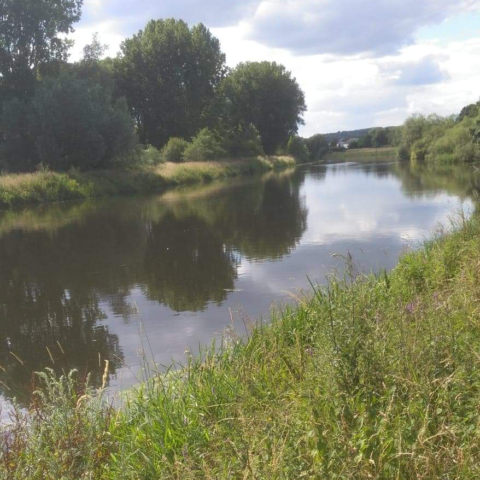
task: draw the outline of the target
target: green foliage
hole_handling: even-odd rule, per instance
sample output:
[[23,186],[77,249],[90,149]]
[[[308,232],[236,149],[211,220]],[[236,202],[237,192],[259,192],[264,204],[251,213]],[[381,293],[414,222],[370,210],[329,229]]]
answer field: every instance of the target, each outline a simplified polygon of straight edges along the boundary
[[221,131],[220,135],[222,139],[222,146],[230,158],[248,158],[265,155],[263,148],[261,137],[257,129],[252,125],[245,127],[239,126],[229,129]]
[[320,134],[316,134],[305,140],[306,147],[307,147],[310,153],[310,159],[314,161],[321,159],[324,154],[328,151],[329,147],[328,141],[325,136]]
[[80,19],[83,0],[2,0],[0,7],[0,95],[3,99],[15,97],[23,98],[34,93],[36,79],[40,68],[52,62],[66,61],[68,49],[73,44],[63,36],[72,31],[72,25]]
[[[3,118],[7,131],[3,148],[3,155],[11,171],[21,171],[32,165],[43,163],[57,170],[67,170],[73,166],[84,169],[103,168],[118,161],[127,161],[128,155],[132,153],[136,143],[132,121],[125,101],[121,99],[114,102],[109,91],[101,86],[94,86],[69,74],[65,73],[57,79],[47,78],[36,92],[32,105],[28,106],[16,100],[7,103],[4,109]],[[24,154],[29,164],[19,162]],[[16,113],[12,118],[8,118],[13,109]]]
[[112,102],[111,93],[100,87],[92,87],[87,83],[65,74],[57,80],[48,79],[36,95],[34,104],[36,113],[37,147],[39,161],[59,170],[66,170],[72,167],[85,169],[104,168],[119,158],[132,152],[135,145],[133,126],[125,101]]
[[145,147],[147,148],[142,149],[140,153],[140,157],[139,161],[140,165],[145,166],[155,166],[165,162],[166,161],[163,153],[156,148],[150,145]]
[[225,64],[225,55],[221,52],[219,42],[204,25],[200,24],[190,29],[186,23],[180,20],[168,19],[149,22],[143,31],[124,41],[121,46],[121,55],[115,62],[115,75],[118,89],[126,98],[138,125],[141,142],[151,144],[159,148],[166,144],[170,137],[190,138],[203,127],[211,126],[216,120],[213,110],[216,100],[218,87],[226,71]]
[[184,154],[186,150],[189,146],[189,142],[181,138],[176,138],[174,137],[169,139],[168,143],[165,145],[161,151],[163,161],[168,162],[179,163],[184,161]]
[[454,117],[443,118],[436,115],[431,115],[427,117],[420,115],[416,115],[407,119],[396,139],[398,156],[402,159],[410,159],[414,161],[428,161],[440,163],[460,163],[473,162],[480,158],[480,150],[476,144],[475,133],[476,120],[472,116],[476,110],[470,106],[462,110],[461,119]]
[[[56,377],[51,369],[37,375],[40,385],[34,394],[36,407],[28,416],[20,410],[16,412],[17,420],[12,432],[16,440],[15,444],[10,444],[10,450],[3,450],[0,478],[21,479],[53,478],[64,479],[95,478],[95,474],[110,454],[110,449],[114,448],[114,444],[108,432],[110,423],[108,412],[108,405],[101,393],[94,392],[88,384],[82,385],[76,378],[78,372],[72,372],[67,376]],[[15,460],[13,470],[8,463],[10,459]],[[12,458],[21,449],[21,457]]]
[[457,121],[457,122],[461,122],[462,121],[466,118],[473,118],[477,117],[480,113],[480,102],[476,102],[478,103],[468,105],[463,108],[458,116]]
[[36,151],[35,140],[33,128],[34,118],[34,112],[33,105],[27,100],[21,100],[14,98],[5,102],[1,114],[1,128],[3,135],[3,141],[0,145],[0,157],[8,170],[15,171],[30,171],[34,169],[38,162]]
[[194,162],[214,160],[218,160],[226,156],[226,152],[222,147],[220,142],[215,133],[206,128],[201,130],[184,151],[184,160],[188,162]]
[[271,154],[277,151],[278,147],[286,145],[290,137],[298,132],[298,125],[303,123],[302,116],[306,109],[304,94],[300,88],[296,80],[285,67],[274,62],[246,62],[238,65],[228,76],[223,83],[222,88],[226,122],[234,128],[238,127],[247,128],[253,124],[260,134],[265,152]]
[[[369,133],[359,138],[359,140],[355,143],[357,144],[357,148],[370,148],[373,146],[372,141],[372,135]],[[352,148],[351,146],[348,148]]]
[[369,135],[371,138],[371,147],[378,148],[388,145],[388,139],[389,141],[387,129],[381,128],[375,128],[371,130],[370,129]]
[[294,157],[298,162],[307,162],[310,158],[310,153],[306,145],[305,140],[297,136],[291,136],[288,142],[286,153]]

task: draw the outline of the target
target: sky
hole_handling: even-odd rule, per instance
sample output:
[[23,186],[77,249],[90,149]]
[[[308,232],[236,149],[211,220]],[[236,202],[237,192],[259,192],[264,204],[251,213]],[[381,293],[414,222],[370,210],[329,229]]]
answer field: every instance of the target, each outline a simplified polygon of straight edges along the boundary
[[233,67],[243,61],[278,61],[291,71],[305,93],[308,110],[304,116],[305,124],[299,129],[302,136],[368,127],[398,125],[414,113],[449,115],[459,112],[463,106],[480,100],[480,0],[84,0],[83,16],[73,35],[75,45],[72,51],[72,59],[77,60],[95,32],[99,33],[102,42],[109,45],[108,54],[115,57],[122,41],[142,29],[150,19],[169,18],[183,19],[190,25],[204,23],[220,41],[229,66]]

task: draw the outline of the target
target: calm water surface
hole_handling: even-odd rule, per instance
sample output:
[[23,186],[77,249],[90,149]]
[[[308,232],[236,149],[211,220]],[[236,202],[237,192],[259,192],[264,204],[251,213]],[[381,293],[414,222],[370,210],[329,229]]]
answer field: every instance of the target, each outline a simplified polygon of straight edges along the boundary
[[112,389],[127,388],[138,381],[142,348],[148,343],[147,354],[161,364],[184,360],[185,350],[195,351],[233,323],[242,332],[245,319],[268,316],[272,303],[286,302],[290,293],[308,288],[308,278],[325,283],[325,274],[345,268],[340,255],[352,254],[359,267],[367,272],[393,268],[403,250],[419,243],[461,208],[471,211],[473,194],[480,179],[472,167],[434,169],[389,163],[370,165],[350,164],[306,167],[258,177],[171,191],[159,196],[45,206],[0,214],[0,398],[4,405],[11,397],[26,398],[34,372],[49,367],[93,372],[93,384],[100,384],[106,358],[110,363]]

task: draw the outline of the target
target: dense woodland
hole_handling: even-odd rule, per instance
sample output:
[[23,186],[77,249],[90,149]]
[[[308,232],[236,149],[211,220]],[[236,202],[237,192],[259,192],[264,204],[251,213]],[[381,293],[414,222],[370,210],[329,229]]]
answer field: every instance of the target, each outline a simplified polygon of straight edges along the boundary
[[85,47],[82,60],[74,63],[67,61],[72,41],[67,38],[81,17],[82,0],[44,0],[5,0],[0,3],[0,165],[3,171],[28,172],[45,166],[57,170],[142,166],[168,161],[178,162],[250,157],[294,150],[296,144],[303,145],[296,136],[306,108],[304,95],[297,82],[283,66],[273,62],[247,62],[229,70],[219,42],[203,24],[190,27],[183,21],[171,19],[150,21],[143,30],[123,42],[118,57],[104,59],[105,47],[97,36]]

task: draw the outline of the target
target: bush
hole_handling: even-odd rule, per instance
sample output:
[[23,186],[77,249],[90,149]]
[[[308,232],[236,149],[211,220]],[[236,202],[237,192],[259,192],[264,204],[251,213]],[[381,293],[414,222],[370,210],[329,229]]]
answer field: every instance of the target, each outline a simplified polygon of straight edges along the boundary
[[161,151],[162,158],[163,162],[170,162],[179,163],[184,161],[184,158],[183,158],[185,151],[189,145],[189,142],[181,138],[173,137],[168,142]]
[[215,134],[207,128],[201,130],[193,140],[191,144],[189,144],[184,153],[184,161],[200,161],[217,160],[226,155],[226,154]]
[[288,142],[287,147],[287,154],[291,155],[298,161],[305,162],[310,159],[310,153],[307,147],[305,142],[302,138],[295,136],[291,136]]
[[245,128],[240,127],[226,132],[222,135],[223,139],[222,143],[224,148],[230,157],[237,158],[245,158],[261,156],[265,156],[265,154],[262,143],[261,137],[257,129],[254,125],[250,125]]
[[146,166],[154,166],[165,162],[164,157],[161,151],[151,145],[149,145],[141,151],[140,156],[140,164]]

